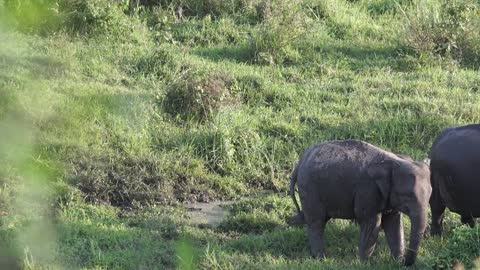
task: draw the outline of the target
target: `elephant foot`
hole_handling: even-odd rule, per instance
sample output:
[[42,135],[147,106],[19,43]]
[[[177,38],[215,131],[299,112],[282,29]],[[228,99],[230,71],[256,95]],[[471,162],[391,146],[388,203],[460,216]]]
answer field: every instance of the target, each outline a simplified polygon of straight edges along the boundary
[[414,264],[416,259],[417,255],[415,252],[409,251],[406,256],[404,261],[404,265],[406,266],[410,266]]
[[461,222],[464,224],[466,224],[470,226],[471,228],[475,227],[475,219],[472,217],[466,217],[462,216],[461,218]]
[[317,253],[313,254],[313,253],[311,254],[314,259],[318,259],[318,260],[322,261],[326,259],[326,257],[325,253]]
[[437,236],[440,237],[442,236],[442,230],[443,230],[441,226],[436,226],[432,224],[430,232],[431,235],[435,237]]
[[442,231],[438,229],[439,230],[433,230],[432,228],[431,232],[431,236],[437,237],[441,237],[442,235]]

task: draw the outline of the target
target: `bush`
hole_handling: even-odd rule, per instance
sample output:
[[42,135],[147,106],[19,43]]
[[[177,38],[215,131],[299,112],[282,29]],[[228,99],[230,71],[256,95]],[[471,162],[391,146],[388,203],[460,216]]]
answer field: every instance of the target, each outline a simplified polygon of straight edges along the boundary
[[471,228],[464,226],[462,226],[454,229],[453,234],[447,241],[446,246],[435,259],[432,266],[436,269],[452,269],[455,264],[463,264],[468,269],[473,269],[475,259],[480,258],[480,228]]
[[294,49],[294,44],[300,37],[306,33],[307,27],[304,14],[299,1],[277,1],[265,0],[260,8],[263,19],[257,30],[253,33],[250,44],[251,44],[252,57],[255,62],[263,64],[282,64],[286,62],[294,62],[300,57],[299,53]]
[[178,80],[170,86],[163,101],[163,107],[165,111],[173,116],[183,120],[187,120],[192,119],[201,121],[205,121],[209,119],[219,111],[224,106],[236,103],[236,99],[232,89],[234,80],[231,76],[225,73],[204,73],[191,70],[187,70],[185,77]]
[[480,59],[480,33],[478,30],[480,26],[480,8],[477,2],[470,0],[457,0],[451,1],[443,0],[440,5],[430,4],[417,4],[413,10],[408,13],[404,13],[407,19],[406,26],[406,36],[405,38],[407,46],[413,49],[417,54],[430,54],[451,57],[459,62],[472,65],[478,64]]

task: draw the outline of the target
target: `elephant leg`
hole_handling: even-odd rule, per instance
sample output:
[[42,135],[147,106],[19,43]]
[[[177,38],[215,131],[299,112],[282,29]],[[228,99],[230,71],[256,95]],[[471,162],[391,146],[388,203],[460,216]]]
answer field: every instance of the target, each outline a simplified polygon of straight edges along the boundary
[[308,235],[311,253],[312,256],[316,258],[322,259],[326,258],[325,257],[324,231],[326,223],[326,219],[318,219],[308,224]]
[[361,231],[360,236],[359,251],[359,255],[361,260],[365,260],[371,256],[375,248],[376,243],[378,236],[378,234],[381,228],[381,214],[377,214],[371,218],[365,219],[360,221],[360,227]]
[[382,215],[382,219],[381,224],[385,234],[387,242],[391,251],[392,256],[396,259],[401,259],[404,254],[404,239],[403,224],[401,218],[401,214],[398,212],[393,212],[388,214]]
[[317,193],[308,192],[304,190],[299,190],[300,200],[302,204],[303,208],[304,216],[307,227],[308,237],[310,246],[311,256],[322,259],[325,257],[324,231],[327,220],[326,209],[322,204],[319,197]]
[[430,204],[432,216],[431,235],[436,236],[441,236],[443,229],[443,221],[444,217],[445,205],[441,197],[439,187],[439,181],[441,177],[438,172],[432,172],[432,192],[430,200]]
[[445,208],[446,208],[443,204],[435,205],[431,204],[432,220],[431,230],[431,234],[434,236],[440,236],[442,235],[443,227],[443,223]]
[[474,218],[470,216],[461,216],[461,220],[462,224],[466,224],[470,226],[471,228],[475,227],[475,225],[476,223]]

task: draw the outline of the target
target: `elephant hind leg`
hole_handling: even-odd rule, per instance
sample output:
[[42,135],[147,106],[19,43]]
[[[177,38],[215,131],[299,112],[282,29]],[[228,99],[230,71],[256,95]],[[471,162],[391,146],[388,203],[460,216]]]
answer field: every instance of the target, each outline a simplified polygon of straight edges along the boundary
[[443,229],[443,224],[444,214],[446,207],[441,196],[439,188],[439,182],[441,177],[438,172],[433,171],[432,174],[432,192],[430,200],[431,211],[432,215],[431,234],[434,236],[441,236]]
[[382,215],[382,227],[385,233],[386,239],[392,255],[396,259],[401,259],[404,254],[404,239],[403,224],[401,218],[401,214],[398,212],[394,212]]
[[325,258],[325,253],[324,232],[326,223],[326,219],[318,219],[308,224],[308,235],[311,253],[313,257],[323,259]]
[[381,226],[381,214],[377,214],[370,218],[360,221],[361,232],[360,234],[359,255],[361,260],[365,260],[371,256],[375,248],[376,243]]
[[325,258],[325,254],[324,233],[325,227],[327,220],[327,215],[325,206],[322,203],[318,195],[310,190],[303,190],[299,188],[300,199],[303,209],[305,223],[307,224],[307,229],[310,248],[312,256],[321,259]]

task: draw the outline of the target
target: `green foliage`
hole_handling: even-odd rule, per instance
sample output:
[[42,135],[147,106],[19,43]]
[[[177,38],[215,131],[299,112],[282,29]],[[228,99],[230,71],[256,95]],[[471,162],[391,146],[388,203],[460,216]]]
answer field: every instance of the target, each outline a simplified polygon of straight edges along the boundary
[[132,75],[141,75],[147,77],[153,76],[154,79],[157,79],[165,82],[165,83],[174,81],[180,73],[183,67],[179,64],[179,60],[177,56],[178,51],[173,46],[164,46],[157,47],[143,55],[139,58]]
[[179,235],[184,223],[184,219],[180,210],[168,208],[155,208],[145,209],[140,212],[129,212],[124,215],[119,213],[118,209],[103,205],[95,206],[76,201],[71,203],[71,207],[62,209],[59,215],[60,223],[57,228],[60,240],[58,244],[57,259],[66,268],[74,268],[81,267],[89,269],[127,269],[147,267],[151,269],[173,269],[178,264],[174,248],[174,239]]
[[469,228],[465,226],[463,226],[453,229],[452,236],[447,241],[445,248],[441,250],[436,259],[432,263],[432,267],[436,269],[450,269],[459,263],[468,269],[473,269],[474,265],[480,266],[479,263],[475,264],[476,259],[480,258],[480,230],[477,228]]
[[369,0],[365,1],[362,1],[369,13],[373,15],[382,15],[388,13],[397,13],[399,8],[399,7],[406,6],[412,3],[414,1],[408,0],[399,0],[401,1],[395,0]]
[[305,34],[307,27],[304,14],[299,1],[275,1],[267,0],[263,2],[262,11],[263,21],[258,28],[253,34],[250,43],[254,62],[261,64],[281,64],[296,61],[301,55],[294,49],[294,44],[301,36]]
[[478,65],[480,52],[479,35],[477,30],[480,23],[479,17],[480,11],[479,5],[476,1],[464,0],[457,0],[453,1],[441,1],[440,6],[436,3],[425,2],[416,5],[414,9],[406,14],[406,44],[420,54],[431,54],[451,57],[457,61],[469,65]]
[[[340,39],[355,39],[360,37],[367,38],[379,36],[378,27],[378,22],[374,20],[358,6],[346,1],[321,0],[310,0],[305,2],[305,8],[309,17],[320,22],[326,26],[328,32],[332,37]],[[362,32],[362,36],[358,34]]]
[[138,28],[135,23],[135,19],[127,17],[125,13],[128,9],[128,1],[113,2],[108,0],[62,0],[58,3],[60,11],[63,15],[63,26],[68,32],[84,34],[84,33],[109,34],[120,36],[134,36],[135,33],[143,30]]
[[42,34],[57,30],[60,22],[58,4],[56,0],[5,0],[3,4],[7,11],[7,19],[11,19],[11,23],[15,25],[16,28],[23,32],[36,33],[42,33]]
[[217,20],[212,20],[212,16],[208,15],[199,20],[191,20],[187,23],[183,23],[172,27],[172,31],[173,35],[172,39],[176,42],[180,42],[183,44],[187,44],[192,47],[199,46],[203,46],[210,47],[216,45],[221,45],[236,44],[245,42],[246,38],[242,32],[250,31],[245,25],[239,25],[229,18],[221,18]]
[[138,3],[144,6],[151,7],[159,6],[165,9],[169,9],[176,13],[177,18],[181,20],[188,18],[195,17],[201,18],[206,16],[210,16],[215,18],[231,16],[235,17],[245,22],[255,21],[257,12],[257,8],[259,4],[260,0],[232,0],[226,1],[204,0],[143,0]]

